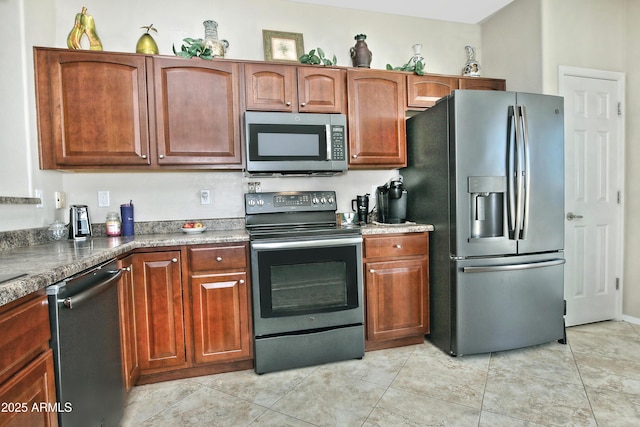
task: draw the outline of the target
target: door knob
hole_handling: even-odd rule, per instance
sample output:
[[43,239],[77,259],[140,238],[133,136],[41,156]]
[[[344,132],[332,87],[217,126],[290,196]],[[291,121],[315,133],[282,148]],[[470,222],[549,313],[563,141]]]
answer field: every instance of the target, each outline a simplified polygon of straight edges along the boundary
[[571,213],[573,212],[568,212],[570,213],[567,213],[566,218],[570,221],[576,219],[582,219],[583,217],[582,215],[578,215]]

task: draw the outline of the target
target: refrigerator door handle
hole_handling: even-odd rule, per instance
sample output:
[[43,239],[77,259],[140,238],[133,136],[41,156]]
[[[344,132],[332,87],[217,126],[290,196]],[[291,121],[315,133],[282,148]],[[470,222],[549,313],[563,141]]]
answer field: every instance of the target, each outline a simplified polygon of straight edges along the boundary
[[521,237],[523,240],[527,238],[529,221],[530,203],[530,184],[531,180],[530,173],[530,149],[528,129],[528,120],[525,106],[521,106],[522,127],[524,151],[523,150],[524,162],[524,188],[523,186],[524,197],[522,233]]
[[521,233],[523,221],[523,213],[524,208],[523,203],[523,185],[524,187],[523,176],[524,171],[523,164],[523,147],[521,125],[522,123],[520,106],[516,105],[514,109],[515,121],[515,136],[516,142],[515,153],[516,175],[516,210],[514,234],[514,240],[519,240],[521,237]]
[[518,264],[510,264],[490,266],[478,266],[462,267],[462,273],[478,273],[495,272],[514,271],[550,267],[565,264],[565,259],[556,259],[547,261]]
[[509,237],[513,236],[514,240],[516,238],[515,234],[516,206],[516,191],[515,187],[516,173],[516,146],[515,148],[516,138],[514,133],[516,120],[515,115],[515,106],[509,106],[509,116],[507,133],[508,137],[507,157],[508,175],[507,179],[508,203],[508,217]]

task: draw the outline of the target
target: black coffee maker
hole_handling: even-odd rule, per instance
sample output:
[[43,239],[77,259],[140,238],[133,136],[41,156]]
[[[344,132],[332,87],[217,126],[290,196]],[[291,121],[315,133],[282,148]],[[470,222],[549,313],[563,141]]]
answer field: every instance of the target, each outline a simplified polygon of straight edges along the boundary
[[407,192],[403,186],[402,176],[398,176],[388,181],[385,185],[377,187],[376,195],[377,207],[377,222],[395,224],[406,222]]

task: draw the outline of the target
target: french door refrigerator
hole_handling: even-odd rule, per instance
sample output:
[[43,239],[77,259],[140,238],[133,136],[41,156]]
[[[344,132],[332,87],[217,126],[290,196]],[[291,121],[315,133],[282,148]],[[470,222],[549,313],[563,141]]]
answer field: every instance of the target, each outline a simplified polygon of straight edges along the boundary
[[406,215],[412,220],[435,225],[430,237],[430,296],[431,328],[429,340],[452,356],[499,351],[556,341],[565,342],[563,285],[564,267],[564,171],[563,102],[562,97],[513,92],[457,90],[429,109],[407,120],[407,142],[408,166],[400,171],[409,195]]

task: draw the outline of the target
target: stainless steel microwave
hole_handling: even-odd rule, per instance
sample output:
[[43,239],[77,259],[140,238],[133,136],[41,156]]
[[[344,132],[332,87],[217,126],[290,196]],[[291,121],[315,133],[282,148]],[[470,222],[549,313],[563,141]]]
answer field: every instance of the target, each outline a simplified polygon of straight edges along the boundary
[[346,116],[342,114],[327,114],[268,112],[245,112],[246,171],[251,175],[291,174],[314,175],[331,175],[347,171],[346,124]]

